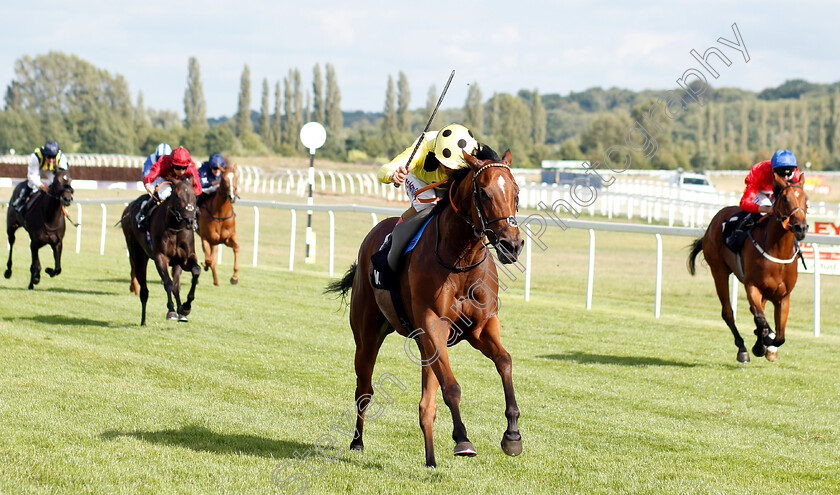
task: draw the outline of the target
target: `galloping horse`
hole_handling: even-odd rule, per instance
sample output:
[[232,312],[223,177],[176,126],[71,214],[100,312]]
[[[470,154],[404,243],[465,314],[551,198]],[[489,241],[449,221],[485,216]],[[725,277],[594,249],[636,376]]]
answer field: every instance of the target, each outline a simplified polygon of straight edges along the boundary
[[[745,242],[739,256],[724,245],[722,224],[739,211],[738,207],[727,207],[718,212],[710,223],[704,236],[694,241],[687,262],[689,272],[694,276],[696,255],[702,250],[711,271],[722,307],[722,317],[732,332],[738,349],[737,360],[741,362],[749,362],[749,354],[736,327],[729,296],[729,275],[734,272],[738,278],[745,286],[751,312],[754,316],[756,340],[752,350],[756,357],[764,356],[771,361],[777,361],[777,348],[785,342],[785,329],[789,308],[789,298],[798,276],[796,263],[800,253],[797,241],[802,241],[808,229],[806,220],[807,196],[802,186],[804,175],[799,182],[788,182],[776,174],[774,188],[775,200],[772,213],[763,218],[749,234],[749,242]],[[764,314],[765,304],[768,300],[774,303],[775,333],[770,328]]]
[[236,165],[232,164],[224,170],[218,190],[209,197],[199,209],[198,224],[198,231],[202,241],[202,245],[205,256],[204,270],[212,269],[214,285],[219,285],[216,270],[216,257],[219,244],[223,244],[232,248],[234,253],[234,274],[230,280],[230,284],[238,284],[238,262],[239,246],[236,239],[235,215],[233,209],[238,187],[236,181]]
[[[148,233],[139,230],[134,220],[141,206],[144,195],[133,201],[125,208],[121,220],[122,227],[130,257],[132,277],[130,289],[136,295],[138,282],[142,309],[141,325],[145,325],[146,317],[146,303],[148,298],[147,275],[147,264],[149,259],[153,259],[167,294],[167,319],[187,322],[200,272],[200,266],[197,261],[194,245],[194,230],[196,226],[196,197],[190,177],[173,183],[171,193],[148,217]],[[181,304],[180,295],[180,275],[182,270],[189,270],[192,274],[191,286],[185,303]],[[177,307],[177,314],[172,299],[173,293]],[[170,265],[172,269],[171,279],[168,270]]]
[[[34,197],[30,198],[31,207],[22,216],[13,208],[9,206],[7,213],[7,231],[9,247],[9,257],[4,275],[7,280],[12,276],[12,250],[15,240],[15,231],[22,226],[26,229],[30,236],[30,245],[32,260],[30,269],[31,275],[28,289],[33,289],[40,281],[40,275],[41,267],[38,254],[39,249],[49,243],[54,255],[55,268],[45,268],[46,273],[51,277],[55,277],[61,273],[61,256],[65,231],[65,207],[70,205],[73,199],[73,189],[70,185],[71,180],[66,170],[57,170],[46,194],[40,191],[34,192]],[[16,186],[13,192],[10,204],[21,194],[27,183],[23,182]]]
[[372,270],[370,260],[394,226],[398,218],[385,219],[373,228],[361,244],[357,260],[341,280],[329,285],[327,291],[345,295],[351,288],[350,321],[356,345],[355,366],[357,377],[356,399],[357,417],[355,436],[350,446],[353,450],[363,450],[364,415],[373,393],[371,379],[377,355],[386,336],[395,330],[401,335],[414,339],[418,345],[422,361],[422,395],[419,405],[420,426],[424,436],[426,466],[436,466],[432,430],[436,412],[436,394],[440,385],[445,403],[450,409],[454,427],[455,455],[475,455],[475,448],[468,439],[460,412],[461,389],[451,370],[447,347],[464,339],[494,362],[502,380],[506,405],[507,428],[500,444],[507,455],[518,455],[522,449],[522,440],[517,423],[519,415],[512,382],[511,357],[501,344],[498,313],[498,281],[496,267],[484,242],[485,236],[496,249],[501,263],[514,263],[524,243],[515,220],[519,189],[510,170],[511,154],[508,150],[501,160],[492,149],[484,147],[475,158],[464,153],[469,167],[451,173],[448,197],[441,199],[428,226],[413,251],[406,255],[399,277],[399,291],[410,322],[402,323],[388,291],[376,289],[371,284]]

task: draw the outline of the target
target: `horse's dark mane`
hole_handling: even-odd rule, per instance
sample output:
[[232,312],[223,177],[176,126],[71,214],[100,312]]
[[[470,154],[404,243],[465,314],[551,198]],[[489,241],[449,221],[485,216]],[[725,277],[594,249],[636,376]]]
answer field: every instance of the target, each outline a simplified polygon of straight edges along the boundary
[[[451,188],[457,188],[459,185],[472,171],[468,166],[467,168],[455,169],[448,174],[447,191]],[[501,162],[501,159],[495,151],[490,147],[486,145],[480,145],[474,156],[480,160],[488,160],[494,162]],[[442,196],[435,206],[435,211],[431,214],[438,214],[450,204],[448,192]]]

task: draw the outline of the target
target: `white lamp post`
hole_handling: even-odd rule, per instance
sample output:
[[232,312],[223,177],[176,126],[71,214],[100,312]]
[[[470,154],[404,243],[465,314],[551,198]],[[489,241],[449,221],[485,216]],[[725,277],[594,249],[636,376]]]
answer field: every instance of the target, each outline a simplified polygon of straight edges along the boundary
[[[309,189],[307,205],[311,206],[314,204],[313,199],[314,177],[314,157],[317,149],[321,147],[325,142],[326,138],[326,131],[322,124],[313,121],[306,124],[301,128],[300,135],[301,142],[310,152],[310,164],[308,177]],[[306,247],[306,252],[305,263],[313,263],[315,260],[315,236],[312,231],[311,222],[312,210],[307,210]]]

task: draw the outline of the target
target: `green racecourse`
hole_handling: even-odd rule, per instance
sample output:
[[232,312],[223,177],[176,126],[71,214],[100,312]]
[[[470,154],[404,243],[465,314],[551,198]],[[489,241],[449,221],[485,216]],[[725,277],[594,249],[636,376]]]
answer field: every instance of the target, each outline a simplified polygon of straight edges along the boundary
[[[273,493],[272,471],[286,460],[293,464],[282,473],[308,472],[293,459],[313,451],[320,435],[333,433],[344,450],[332,464],[310,460],[323,474],[309,477],[309,493],[839,493],[840,473],[840,354],[840,278],[823,276],[822,337],[812,334],[812,276],[802,275],[793,296],[787,338],[776,363],[753,357],[750,364],[740,365],[704,263],[693,278],[684,269],[689,238],[664,237],[663,317],[654,320],[655,238],[649,235],[598,232],[594,309],[585,311],[587,232],[555,229],[545,239],[549,251],[535,254],[532,300],[524,303],[521,279],[502,294],[503,342],[512,356],[524,451],[520,457],[506,457],[498,446],[505,426],[502,386],[492,363],[463,342],[451,350],[453,370],[462,387],[462,412],[469,436],[480,454],[473,458],[453,458],[450,414],[439,395],[435,434],[438,469],[425,468],[417,414],[421,371],[404,353],[402,338],[394,334],[385,341],[374,375],[390,372],[408,387],[404,393],[389,385],[394,400],[365,430],[365,452],[347,452],[348,440],[331,429],[354,404],[353,340],[346,308],[321,292],[327,282],[327,216],[316,212],[313,223],[318,233],[317,264],[303,265],[304,209],[299,212],[295,271],[288,271],[289,211],[261,209],[259,268],[252,267],[253,209],[237,207],[241,259],[240,285],[231,287],[232,253],[226,248],[220,268],[221,287],[213,287],[208,272],[202,272],[190,323],[165,322],[165,295],[157,275],[152,279],[147,328],[140,328],[140,300],[128,292],[129,266],[120,229],[114,227],[122,207],[109,205],[105,256],[99,256],[100,206],[85,205],[81,254],[75,254],[75,228],[68,227],[62,274],[28,291],[29,239],[19,230],[12,279],[0,282],[0,493]],[[346,270],[371,223],[370,214],[337,213],[336,277]],[[742,294],[737,319],[744,336],[753,344],[751,320]],[[116,193],[78,191],[76,197],[114,197]],[[41,250],[43,267],[53,266],[47,249]],[[345,202],[339,197],[320,197],[317,202]]]

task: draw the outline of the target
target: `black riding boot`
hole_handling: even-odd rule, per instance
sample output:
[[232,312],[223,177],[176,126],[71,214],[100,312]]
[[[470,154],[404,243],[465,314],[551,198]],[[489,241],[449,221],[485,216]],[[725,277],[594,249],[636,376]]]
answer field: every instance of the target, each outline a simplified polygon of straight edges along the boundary
[[738,246],[742,244],[748,232],[751,228],[759,215],[754,213],[749,213],[741,220],[734,230],[725,241],[726,244],[730,246]]
[[136,220],[138,229],[142,231],[146,231],[146,220],[148,216],[150,205],[154,203],[152,197],[147,197],[141,204],[140,208],[136,216]]
[[32,190],[27,184],[21,191],[21,193],[11,205],[22,217],[25,212],[25,207],[29,200],[32,194]]

